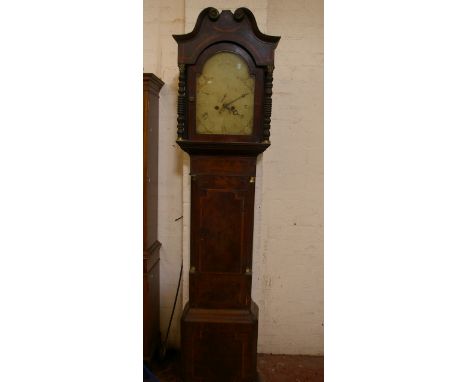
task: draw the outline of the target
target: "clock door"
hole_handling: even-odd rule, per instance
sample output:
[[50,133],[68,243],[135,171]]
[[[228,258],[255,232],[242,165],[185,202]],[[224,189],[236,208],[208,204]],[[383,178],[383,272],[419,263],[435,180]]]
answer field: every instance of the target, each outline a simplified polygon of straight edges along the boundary
[[221,43],[210,47],[201,54],[196,65],[188,69],[189,97],[188,113],[189,117],[189,134],[194,140],[227,141],[245,142],[258,140],[258,136],[261,132],[261,115],[258,111],[262,108],[262,92],[264,72],[255,66],[253,61],[249,54],[235,44]]
[[[253,213],[255,185],[255,158],[223,157],[192,157],[192,209],[191,224],[192,228],[190,290],[190,300],[193,306],[207,308],[244,308],[250,306],[251,270],[251,260],[253,233]],[[218,166],[217,174],[207,174],[204,170],[208,167]]]

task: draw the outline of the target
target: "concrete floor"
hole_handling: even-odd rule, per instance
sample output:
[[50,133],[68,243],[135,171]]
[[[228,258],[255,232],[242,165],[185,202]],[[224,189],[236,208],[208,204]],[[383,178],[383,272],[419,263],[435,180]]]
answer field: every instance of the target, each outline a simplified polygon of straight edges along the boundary
[[[276,355],[258,354],[258,370],[261,378],[261,382],[324,382],[324,358],[319,356],[304,356]],[[168,351],[164,362],[154,363],[150,367],[161,382],[180,382],[179,375],[179,354],[174,351]]]

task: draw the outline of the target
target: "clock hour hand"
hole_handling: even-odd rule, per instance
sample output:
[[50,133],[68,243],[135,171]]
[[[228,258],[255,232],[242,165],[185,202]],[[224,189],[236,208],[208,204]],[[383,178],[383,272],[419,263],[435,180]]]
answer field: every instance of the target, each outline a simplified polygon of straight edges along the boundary
[[[222,103],[226,97],[226,94],[224,94],[224,95],[220,101],[223,108],[224,108],[224,104],[222,104]],[[221,113],[222,109],[220,111],[220,108],[217,104],[214,108],[215,110],[219,110],[219,113]]]

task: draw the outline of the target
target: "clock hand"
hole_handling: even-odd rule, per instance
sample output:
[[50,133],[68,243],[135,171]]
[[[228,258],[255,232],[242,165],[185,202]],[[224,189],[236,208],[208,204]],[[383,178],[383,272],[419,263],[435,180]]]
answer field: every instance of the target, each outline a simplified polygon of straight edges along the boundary
[[[222,104],[222,103],[226,97],[227,95],[228,94],[224,94],[224,95],[220,101],[222,106],[223,106],[224,109],[224,104]],[[220,107],[216,105],[215,107],[214,105],[214,109],[217,110],[219,110],[219,113],[221,113],[222,109],[220,111]]]
[[244,97],[250,93],[244,93],[244,94],[227,103],[224,103],[223,106],[225,108],[234,102]]

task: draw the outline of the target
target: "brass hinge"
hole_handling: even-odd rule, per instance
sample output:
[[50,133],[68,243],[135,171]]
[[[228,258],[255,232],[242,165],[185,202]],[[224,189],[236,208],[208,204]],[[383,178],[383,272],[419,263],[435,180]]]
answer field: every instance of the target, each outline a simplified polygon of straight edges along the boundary
[[251,183],[255,183],[256,176],[255,178],[255,176],[251,176],[249,182]]

